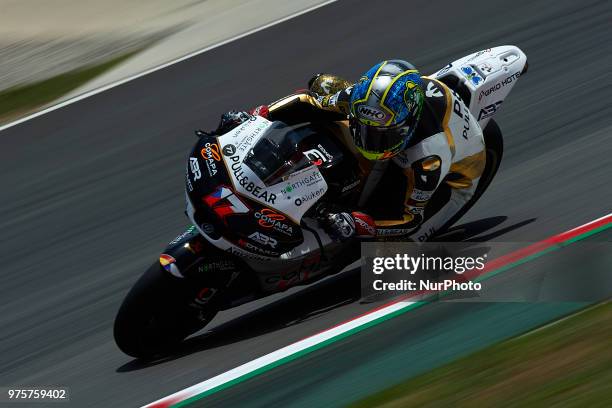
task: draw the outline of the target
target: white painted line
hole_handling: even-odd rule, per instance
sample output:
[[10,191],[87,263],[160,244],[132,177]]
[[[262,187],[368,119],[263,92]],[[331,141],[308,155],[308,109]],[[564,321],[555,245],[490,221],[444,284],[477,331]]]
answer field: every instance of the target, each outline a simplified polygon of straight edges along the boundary
[[151,408],[165,406],[182,401],[191,397],[197,395],[234,380],[244,375],[254,371],[316,345],[359,327],[379,318],[390,314],[396,311],[407,307],[417,302],[406,302],[392,304],[322,332],[314,335],[265,355],[228,371],[163,398],[147,405],[145,407]]
[[279,24],[335,2],[339,0],[329,0],[271,22],[215,44],[196,51],[179,58],[128,77],[112,83],[81,94],[62,102],[46,108],[4,125],[0,125],[0,132],[27,121],[38,117],[66,106],[103,92],[131,81],[176,64],[211,50],[258,32]]

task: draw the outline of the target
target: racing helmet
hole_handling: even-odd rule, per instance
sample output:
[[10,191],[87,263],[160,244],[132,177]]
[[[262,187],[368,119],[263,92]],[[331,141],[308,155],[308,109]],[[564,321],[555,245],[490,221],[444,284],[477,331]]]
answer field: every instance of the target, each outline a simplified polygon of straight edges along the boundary
[[350,99],[350,128],[354,143],[358,151],[369,160],[384,160],[393,157],[407,146],[412,137],[422,112],[424,100],[423,82],[419,73],[413,65],[403,60],[387,60],[377,64],[365,73],[353,87]]

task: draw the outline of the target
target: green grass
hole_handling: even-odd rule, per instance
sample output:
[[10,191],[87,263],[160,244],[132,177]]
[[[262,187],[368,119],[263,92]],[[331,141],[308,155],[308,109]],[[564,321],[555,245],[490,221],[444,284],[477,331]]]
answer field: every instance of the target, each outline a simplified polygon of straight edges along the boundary
[[21,116],[31,112],[55,100],[101,74],[125,60],[139,51],[135,51],[115,58],[100,64],[72,71],[38,82],[22,86],[13,87],[0,92],[0,122],[4,122],[15,119]]
[[499,343],[389,388],[351,405],[350,408],[381,407],[389,408],[404,407],[607,407],[612,406],[612,303],[607,302],[596,306],[553,324],[512,339]]

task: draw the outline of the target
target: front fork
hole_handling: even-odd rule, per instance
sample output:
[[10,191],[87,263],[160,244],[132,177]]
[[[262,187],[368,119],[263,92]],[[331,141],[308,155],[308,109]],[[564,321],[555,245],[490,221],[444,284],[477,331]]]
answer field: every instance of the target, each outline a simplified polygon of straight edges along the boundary
[[236,296],[257,292],[257,287],[250,282],[253,274],[249,274],[245,264],[235,257],[215,247],[205,240],[194,226],[190,226],[181,234],[171,241],[160,256],[159,261],[162,267],[176,278],[184,280],[188,289],[189,306],[196,310],[213,307],[221,309],[227,307]]

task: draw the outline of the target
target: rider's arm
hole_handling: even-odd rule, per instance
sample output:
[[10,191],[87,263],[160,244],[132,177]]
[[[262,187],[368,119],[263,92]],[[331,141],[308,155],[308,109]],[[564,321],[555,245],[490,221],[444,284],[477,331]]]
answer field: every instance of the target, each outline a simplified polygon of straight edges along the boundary
[[348,112],[348,98],[350,98],[350,90],[346,89],[335,94],[322,96],[310,91],[299,92],[285,97],[269,105],[261,105],[249,111],[230,111],[223,114],[217,129],[209,133],[212,134],[222,134],[229,131],[248,119],[252,115],[256,115],[261,116],[273,121],[281,121],[291,125],[307,121],[316,121],[329,122],[346,120]]
[[346,120],[349,111],[348,104],[350,98],[351,86],[331,95],[319,95],[311,91],[306,91],[287,96],[269,105],[269,118],[272,120],[279,120],[289,124],[302,122],[306,119],[313,121],[333,121]]
[[333,94],[327,95],[320,95],[310,90],[304,90],[282,98],[268,105],[261,105],[247,112],[237,111],[231,111],[223,114],[220,122],[213,134],[219,134],[224,133],[232,129],[249,118],[249,115],[258,115],[273,121],[282,121],[288,124],[296,124],[306,121],[318,121],[329,122],[346,120],[349,112],[349,103],[352,86],[348,86]]

